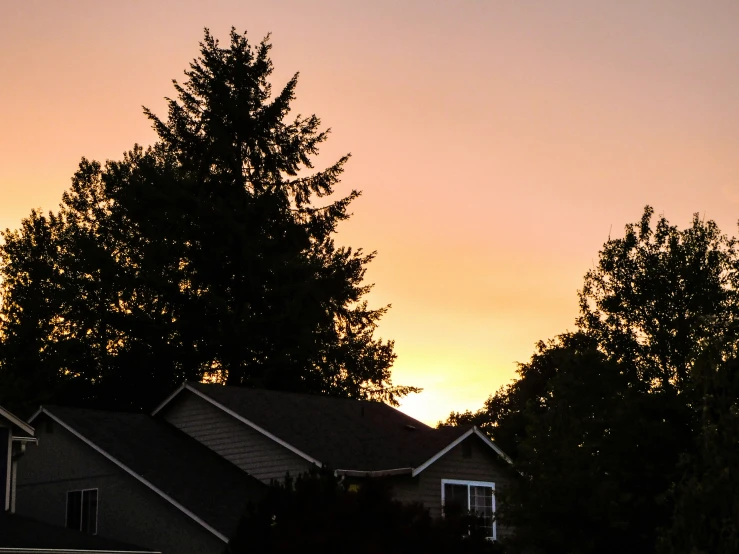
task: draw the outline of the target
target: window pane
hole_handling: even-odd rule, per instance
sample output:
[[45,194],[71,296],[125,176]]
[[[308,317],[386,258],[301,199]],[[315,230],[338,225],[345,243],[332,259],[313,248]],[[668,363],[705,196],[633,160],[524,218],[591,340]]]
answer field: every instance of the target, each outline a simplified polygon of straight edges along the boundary
[[477,516],[482,518],[481,524],[487,531],[485,536],[492,536],[493,518],[493,488],[484,486],[470,486],[470,511]]
[[468,495],[468,485],[450,484],[445,484],[445,499],[446,503],[460,503],[464,504],[465,508],[467,507]]
[[468,510],[468,485],[448,484],[444,484],[444,513],[447,515],[459,515]]
[[67,493],[66,522],[66,527],[72,529],[81,530],[81,517],[82,495],[82,491],[72,491]]
[[86,533],[96,534],[97,530],[97,490],[88,490],[83,491],[82,502],[82,515],[81,530]]

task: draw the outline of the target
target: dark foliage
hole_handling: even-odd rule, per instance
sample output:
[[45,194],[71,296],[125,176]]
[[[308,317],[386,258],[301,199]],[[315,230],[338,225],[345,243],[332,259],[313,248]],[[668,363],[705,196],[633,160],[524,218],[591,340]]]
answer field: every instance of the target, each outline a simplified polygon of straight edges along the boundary
[[736,552],[739,479],[736,469],[739,403],[737,352],[739,348],[739,262],[734,239],[722,235],[714,222],[695,219],[685,231],[670,225],[663,216],[654,226],[650,207],[637,224],[627,225],[624,238],[609,239],[579,293],[581,314],[577,321],[578,330],[539,345],[530,362],[519,365],[519,378],[490,397],[481,411],[450,415],[449,423],[477,422],[514,458],[523,478],[509,500],[508,522],[518,526],[519,538],[550,553],[654,552],[658,548],[669,553]]
[[706,554],[739,552],[739,360],[734,359],[718,364],[709,359],[697,363],[694,372],[702,374],[696,381],[701,399],[695,404],[700,411],[700,433],[695,433],[692,438],[691,449],[683,455],[680,465],[684,476],[675,486],[676,509],[672,524],[664,530],[660,542],[659,552],[665,554]]
[[168,116],[162,119],[145,109],[160,139],[148,150],[136,146],[119,161],[97,162],[83,159],[57,212],[46,215],[33,211],[18,230],[4,232],[0,268],[1,285],[0,402],[18,410],[45,402],[125,408],[150,407],[184,380],[213,379],[227,384],[312,392],[356,398],[377,398],[390,402],[417,389],[391,385],[390,368],[395,358],[392,342],[374,338],[375,327],[387,308],[370,309],[364,299],[371,287],[363,282],[367,265],[375,254],[336,245],[333,236],[359,191],[337,199],[332,197],[348,155],[322,170],[313,170],[313,161],[328,134],[316,116],[288,118],[297,83],[297,74],[274,96],[269,79],[272,72],[268,38],[254,46],[232,29],[229,46],[223,49],[206,30],[199,57],[191,63],[184,83],[174,82],[176,98],[168,100]]
[[369,479],[350,487],[327,470],[292,479],[288,477],[284,484],[274,483],[265,499],[248,510],[226,551],[230,554],[257,552],[266,554],[289,553],[300,551],[344,554],[414,554],[422,551],[431,554],[474,554],[504,552],[502,545],[492,543],[469,529],[474,527],[475,519],[465,514],[456,514],[440,520],[433,520],[421,505],[406,505],[392,499],[390,485],[381,479]]

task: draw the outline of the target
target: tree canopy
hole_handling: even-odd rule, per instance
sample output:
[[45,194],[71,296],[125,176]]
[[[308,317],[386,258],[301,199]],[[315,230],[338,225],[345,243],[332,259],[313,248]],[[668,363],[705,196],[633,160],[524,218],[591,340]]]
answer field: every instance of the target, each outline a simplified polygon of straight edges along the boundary
[[475,422],[483,428],[512,456],[524,478],[512,496],[508,514],[522,537],[549,552],[668,552],[673,553],[736,552],[738,543],[739,479],[736,472],[739,402],[738,318],[739,264],[735,239],[722,234],[715,223],[695,216],[690,226],[681,230],[660,216],[654,223],[653,210],[648,206],[639,222],[627,225],[622,238],[609,238],[579,292],[580,311],[576,330],[539,344],[530,361],[519,365],[518,379],[493,394],[480,411],[450,414],[449,423]]
[[189,65],[184,83],[174,82],[176,97],[167,99],[168,113],[163,119],[144,107],[159,139],[147,149],[136,145],[119,160],[101,163],[83,158],[56,212],[33,211],[17,230],[5,230],[0,248],[0,401],[17,409],[47,401],[124,408],[150,407],[184,380],[212,379],[231,385],[255,386],[390,401],[418,389],[392,385],[390,369],[395,358],[394,343],[375,338],[376,326],[388,307],[370,308],[365,298],[371,287],[363,281],[367,267],[376,254],[335,244],[337,225],[349,217],[349,205],[361,194],[355,190],[337,198],[334,193],[348,155],[317,171],[314,161],[329,133],[315,115],[288,118],[299,77],[296,73],[277,94],[272,94],[269,36],[255,46],[232,28],[228,47],[223,47],[206,29],[199,56]]

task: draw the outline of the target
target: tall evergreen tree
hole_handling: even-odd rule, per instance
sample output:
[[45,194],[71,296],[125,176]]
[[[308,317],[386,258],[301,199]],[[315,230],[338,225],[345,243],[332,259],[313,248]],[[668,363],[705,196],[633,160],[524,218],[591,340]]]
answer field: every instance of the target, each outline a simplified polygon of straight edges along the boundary
[[[83,159],[57,212],[44,216],[34,212],[19,231],[5,231],[2,249],[2,342],[0,346],[0,381],[14,384],[24,399],[35,400],[26,391],[39,388],[52,401],[125,407],[149,406],[183,380],[210,378],[232,385],[255,386],[393,401],[417,388],[392,385],[393,342],[374,338],[377,323],[388,308],[371,309],[364,298],[371,288],[363,282],[366,268],[375,255],[334,244],[338,224],[349,217],[348,207],[359,194],[357,190],[337,199],[332,196],[349,155],[318,171],[312,164],[328,134],[316,116],[288,118],[297,83],[297,74],[273,97],[269,78],[272,72],[269,38],[254,46],[232,28],[229,47],[222,48],[206,29],[199,57],[192,62],[183,83],[173,82],[177,96],[168,100],[168,117],[160,118],[144,107],[160,139],[150,148],[135,147],[120,160],[101,164]],[[45,368],[43,384],[29,367]],[[15,403],[0,392],[0,402]]]

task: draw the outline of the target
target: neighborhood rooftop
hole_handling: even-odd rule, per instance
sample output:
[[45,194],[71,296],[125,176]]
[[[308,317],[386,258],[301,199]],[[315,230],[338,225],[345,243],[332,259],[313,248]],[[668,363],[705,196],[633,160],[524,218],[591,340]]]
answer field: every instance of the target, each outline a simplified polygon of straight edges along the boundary
[[475,431],[503,458],[508,459],[492,442],[470,426],[433,428],[384,403],[242,387],[228,387],[215,384],[187,383],[155,410],[155,414],[161,410],[181,392],[187,390],[205,399],[234,416],[272,435],[320,463],[336,470],[376,472],[419,468],[451,444]]
[[36,419],[43,413],[73,433],[157,491],[167,496],[225,537],[232,536],[249,498],[261,495],[265,485],[176,428],[147,414],[124,413],[53,406],[45,406],[31,419]]
[[[92,541],[106,537],[166,554],[220,554],[239,528],[239,523],[247,508],[265,500],[271,483],[285,481],[287,475],[296,476],[319,467],[336,472],[351,490],[372,478],[386,478],[396,501],[424,505],[431,517],[442,517],[446,503],[461,503],[463,509],[480,511],[484,518],[481,528],[492,541],[513,531],[507,526],[498,526],[494,518],[496,493],[505,491],[512,476],[509,458],[477,426],[433,428],[382,402],[202,383],[184,383],[167,397],[152,414],[109,411],[48,405],[40,407],[27,424],[8,412],[0,412],[0,431],[4,432],[8,466],[0,473],[6,477],[6,510],[17,513],[0,522],[0,552],[9,540],[2,540],[3,529],[16,528],[15,542],[42,552],[96,553],[106,549],[104,543]],[[139,548],[111,543],[107,552],[129,552]],[[86,534],[97,535],[86,545],[66,542]],[[51,525],[50,540],[28,541],[45,533],[39,525]]]

